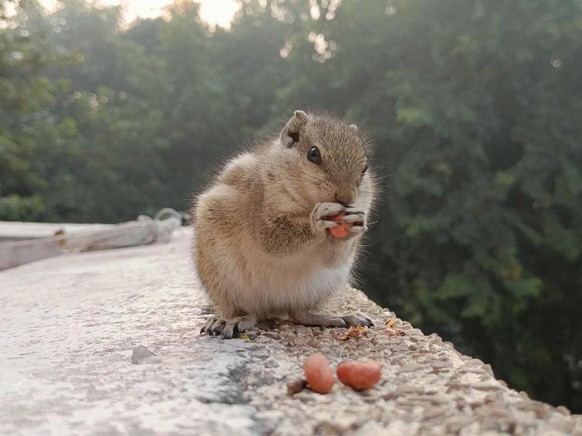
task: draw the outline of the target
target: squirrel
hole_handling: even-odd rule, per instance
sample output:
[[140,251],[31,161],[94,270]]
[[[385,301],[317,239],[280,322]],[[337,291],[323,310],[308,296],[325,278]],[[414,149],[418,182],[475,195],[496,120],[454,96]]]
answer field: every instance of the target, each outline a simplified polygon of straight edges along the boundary
[[[355,313],[338,316],[314,312],[318,307],[350,282],[352,269],[361,244],[361,236],[367,229],[367,219],[375,198],[376,184],[367,161],[370,150],[369,142],[356,126],[327,115],[309,114],[298,109],[275,138],[258,144],[227,162],[210,187],[195,198],[192,213],[195,227],[193,253],[197,276],[219,313],[207,320],[200,332],[230,338],[255,327],[258,322],[277,315],[287,315],[298,324],[328,327],[373,326],[372,320],[363,314]],[[332,228],[345,225],[347,235],[343,238],[333,236]]]

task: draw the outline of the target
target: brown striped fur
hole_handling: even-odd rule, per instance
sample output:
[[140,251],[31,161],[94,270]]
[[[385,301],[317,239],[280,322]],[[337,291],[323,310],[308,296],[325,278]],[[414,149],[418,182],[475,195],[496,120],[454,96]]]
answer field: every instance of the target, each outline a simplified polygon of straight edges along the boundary
[[[365,227],[365,217],[369,214],[375,195],[375,185],[371,170],[363,173],[370,151],[367,139],[355,126],[331,117],[296,111],[277,138],[259,144],[229,161],[211,185],[196,198],[193,214],[195,220],[194,257],[199,278],[218,311],[219,318],[210,321],[203,331],[230,337],[239,329],[252,327],[255,321],[274,315],[289,314],[298,322],[322,325],[350,325],[367,324],[368,318],[349,315],[338,317],[310,313],[321,303],[332,296],[336,290],[347,285]],[[354,227],[354,233],[344,240],[334,238],[325,227],[333,224],[321,219],[330,207],[352,211],[354,219],[363,218]],[[317,165],[307,159],[307,152],[315,145],[321,151],[322,164]]]

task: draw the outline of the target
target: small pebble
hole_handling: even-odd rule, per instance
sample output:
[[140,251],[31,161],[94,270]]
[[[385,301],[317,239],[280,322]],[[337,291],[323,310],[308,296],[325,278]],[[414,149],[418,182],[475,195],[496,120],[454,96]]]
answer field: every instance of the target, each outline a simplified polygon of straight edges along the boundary
[[145,360],[154,356],[156,356],[156,354],[147,349],[144,345],[139,345],[133,349],[131,360],[132,364],[137,364],[141,363]]
[[287,386],[287,393],[288,395],[292,395],[301,392],[307,385],[307,380],[305,379],[299,379],[301,380],[296,380],[288,383]]

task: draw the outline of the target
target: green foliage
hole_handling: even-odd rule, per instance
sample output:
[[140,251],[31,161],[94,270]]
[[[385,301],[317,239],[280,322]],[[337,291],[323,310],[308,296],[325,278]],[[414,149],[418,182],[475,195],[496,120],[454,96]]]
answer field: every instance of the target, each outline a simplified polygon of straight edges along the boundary
[[119,222],[166,206],[187,209],[191,192],[200,189],[216,163],[256,136],[272,132],[296,108],[329,111],[361,123],[376,144],[375,164],[385,193],[377,209],[362,277],[369,295],[428,331],[437,331],[461,347],[491,363],[499,376],[539,398],[582,411],[582,332],[579,328],[582,287],[582,93],[582,4],[576,0],[432,0],[317,0],[245,0],[231,29],[210,31],[199,18],[196,3],[176,2],[165,19],[142,20],[124,28],[117,8],[96,8],[81,0],[65,0],[61,9],[47,16],[34,1],[20,1],[16,16],[6,17],[0,2],[0,219]]
[[[0,34],[0,202],[0,219],[46,219],[57,214],[59,209],[65,209],[69,200],[65,191],[70,188],[66,174],[70,168],[66,165],[76,154],[76,128],[74,119],[57,116],[55,112],[58,101],[67,91],[68,81],[64,79],[51,80],[43,73],[47,66],[60,64],[64,58],[45,39],[35,39],[31,33],[28,21],[40,16],[41,11],[35,2],[23,2],[22,7],[14,17],[0,18],[0,24],[3,28]],[[53,184],[60,190],[53,196]]]

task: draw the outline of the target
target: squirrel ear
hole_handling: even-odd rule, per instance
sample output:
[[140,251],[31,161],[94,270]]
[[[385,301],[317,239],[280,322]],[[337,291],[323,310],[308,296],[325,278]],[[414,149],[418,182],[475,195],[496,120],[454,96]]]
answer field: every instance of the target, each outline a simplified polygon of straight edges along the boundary
[[357,133],[358,129],[358,128],[355,124],[351,124],[350,126],[349,124],[349,130],[354,133]]
[[296,110],[293,117],[289,120],[283,129],[281,133],[281,142],[288,147],[290,147],[299,141],[300,134],[302,133],[303,129],[309,118],[305,112],[300,110]]

